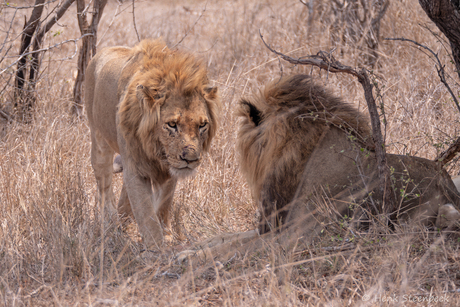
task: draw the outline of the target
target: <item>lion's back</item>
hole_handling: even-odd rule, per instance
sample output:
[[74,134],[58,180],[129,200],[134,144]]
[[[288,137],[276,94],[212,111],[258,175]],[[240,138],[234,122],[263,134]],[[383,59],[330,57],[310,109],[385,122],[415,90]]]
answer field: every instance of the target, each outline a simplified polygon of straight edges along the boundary
[[132,56],[132,49],[125,47],[109,47],[100,50],[90,62],[87,68],[85,84],[85,103],[90,126],[103,134],[105,138],[116,147],[117,136],[116,127],[116,113],[119,102],[119,80],[127,63]]

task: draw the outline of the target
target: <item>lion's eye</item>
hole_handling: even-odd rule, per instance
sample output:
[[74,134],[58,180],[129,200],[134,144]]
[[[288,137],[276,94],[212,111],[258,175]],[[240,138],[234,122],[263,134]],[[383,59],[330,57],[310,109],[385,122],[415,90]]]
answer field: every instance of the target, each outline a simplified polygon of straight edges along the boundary
[[199,128],[201,129],[207,126],[208,123],[206,122],[202,122],[204,123],[200,124]]
[[174,122],[168,122],[167,124],[170,128],[174,128],[174,130],[177,126],[178,125]]

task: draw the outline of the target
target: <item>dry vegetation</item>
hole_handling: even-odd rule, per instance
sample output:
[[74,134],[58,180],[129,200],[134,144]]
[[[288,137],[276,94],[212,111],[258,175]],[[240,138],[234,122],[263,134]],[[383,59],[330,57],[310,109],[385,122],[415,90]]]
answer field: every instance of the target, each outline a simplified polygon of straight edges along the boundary
[[[366,112],[362,90],[357,80],[345,75],[333,75],[306,67],[298,67],[278,61],[263,45],[258,35],[260,29],[266,41],[278,50],[293,56],[301,56],[332,49],[330,12],[326,1],[318,1],[313,21],[307,25],[308,9],[298,1],[254,0],[214,1],[136,1],[136,24],[141,38],[162,36],[172,47],[186,35],[179,47],[203,56],[209,67],[210,79],[220,88],[224,107],[220,130],[209,155],[196,176],[181,183],[175,197],[175,226],[165,254],[144,252],[134,225],[124,230],[115,225],[101,226],[99,209],[94,205],[96,186],[90,163],[90,138],[86,119],[76,120],[69,115],[73,83],[76,73],[76,59],[72,42],[45,54],[37,94],[39,98],[32,122],[28,124],[18,122],[2,123],[0,143],[0,306],[63,306],[232,305],[391,306],[404,301],[405,306],[427,306],[428,302],[420,303],[406,300],[435,298],[442,301],[431,305],[459,306],[460,269],[459,236],[455,232],[441,236],[422,228],[398,229],[393,233],[377,226],[365,232],[350,232],[345,221],[331,220],[314,245],[286,250],[272,242],[255,254],[237,255],[221,266],[207,266],[198,262],[179,265],[174,259],[175,254],[192,243],[219,233],[242,231],[255,228],[256,209],[244,180],[239,172],[235,147],[237,120],[233,112],[240,97],[248,94],[272,78],[279,78],[281,64],[285,73],[311,72],[316,79]],[[460,128],[459,114],[427,56],[407,43],[381,41],[378,63],[373,70],[384,103],[387,121],[386,138],[391,153],[416,155],[433,160],[456,137]],[[445,42],[439,42],[423,25],[438,33],[415,0],[393,1],[382,23],[381,35],[385,37],[404,37],[413,39],[438,51],[449,73],[455,80],[449,80],[458,93],[457,80],[447,53],[450,49]],[[120,4],[110,1],[101,20],[98,47],[135,44],[137,40],[133,24],[131,1]],[[48,45],[79,36],[73,5],[45,40]],[[335,51],[336,58],[346,65],[363,65],[359,45],[342,44]],[[5,7],[0,13],[0,29],[5,32],[14,11]],[[0,98],[0,107],[11,111],[13,92],[6,90]],[[25,11],[19,11],[11,28],[15,35],[21,33]],[[0,89],[4,87],[12,73],[11,69],[0,76]],[[459,168],[455,161],[447,167],[452,176]],[[116,188],[120,189],[121,177],[116,175]],[[1,64],[4,68],[12,59],[5,59]]]

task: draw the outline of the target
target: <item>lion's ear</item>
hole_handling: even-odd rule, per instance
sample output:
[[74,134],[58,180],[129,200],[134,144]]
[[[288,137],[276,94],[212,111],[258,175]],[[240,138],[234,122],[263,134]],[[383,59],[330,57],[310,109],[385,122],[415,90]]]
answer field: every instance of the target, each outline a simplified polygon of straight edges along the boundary
[[145,98],[144,90],[144,86],[142,84],[138,84],[140,85],[137,85],[136,90],[136,97],[138,101],[139,101],[142,105]]
[[261,111],[257,109],[254,105],[246,100],[243,99],[241,102],[242,107],[244,108],[244,112],[245,114],[248,118],[251,121],[257,126],[259,125],[262,119],[262,115]]
[[216,87],[206,87],[204,90],[205,94],[205,98],[209,100],[213,100],[217,99],[218,95],[218,88]]
[[146,87],[141,84],[138,84],[136,88],[136,96],[138,100],[143,106],[147,108],[151,108],[159,102],[159,101],[163,96],[159,94],[157,90],[152,90],[147,87]]

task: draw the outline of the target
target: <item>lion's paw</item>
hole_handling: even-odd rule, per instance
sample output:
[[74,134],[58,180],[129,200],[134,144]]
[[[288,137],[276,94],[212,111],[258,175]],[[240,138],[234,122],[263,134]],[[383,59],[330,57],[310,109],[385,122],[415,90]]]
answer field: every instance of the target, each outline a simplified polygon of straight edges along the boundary
[[460,212],[451,204],[446,204],[440,207],[439,208],[436,223],[436,227],[441,229],[444,228],[449,227],[460,221]]

